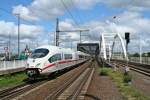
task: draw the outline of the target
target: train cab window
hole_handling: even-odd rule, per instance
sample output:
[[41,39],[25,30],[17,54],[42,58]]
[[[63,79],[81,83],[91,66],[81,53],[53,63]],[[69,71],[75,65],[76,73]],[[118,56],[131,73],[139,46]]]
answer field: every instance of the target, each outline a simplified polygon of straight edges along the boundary
[[56,54],[54,55],[48,59],[50,63],[60,60],[61,60],[61,54]]
[[31,58],[35,58],[33,59],[37,58],[41,58],[46,56],[49,52],[49,50],[44,48],[38,48],[40,49],[35,49],[32,53]]
[[72,54],[64,54],[64,58],[67,59],[72,59]]

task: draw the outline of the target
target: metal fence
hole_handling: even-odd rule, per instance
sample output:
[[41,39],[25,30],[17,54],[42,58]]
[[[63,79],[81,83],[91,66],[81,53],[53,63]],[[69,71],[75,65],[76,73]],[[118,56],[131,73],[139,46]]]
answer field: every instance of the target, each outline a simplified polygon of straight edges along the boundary
[[0,71],[5,70],[14,69],[26,67],[26,60],[15,60],[13,61],[0,61]]
[[[150,66],[150,57],[142,57],[142,64],[149,64]],[[140,63],[140,57],[131,57],[129,58],[131,62],[135,62]]]

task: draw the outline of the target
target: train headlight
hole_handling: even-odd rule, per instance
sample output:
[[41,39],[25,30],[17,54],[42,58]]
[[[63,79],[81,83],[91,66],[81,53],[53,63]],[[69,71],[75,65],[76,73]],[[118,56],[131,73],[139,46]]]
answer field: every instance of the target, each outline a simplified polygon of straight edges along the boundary
[[28,69],[29,65],[27,62],[27,67]]
[[36,66],[36,67],[40,66],[40,64],[39,62]]

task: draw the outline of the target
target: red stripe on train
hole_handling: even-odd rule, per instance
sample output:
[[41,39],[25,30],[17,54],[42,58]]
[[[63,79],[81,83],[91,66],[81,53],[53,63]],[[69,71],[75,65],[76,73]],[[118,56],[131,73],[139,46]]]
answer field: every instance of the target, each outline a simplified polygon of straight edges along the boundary
[[67,63],[67,61],[63,61],[65,60],[57,62],[60,64]]
[[73,60],[62,60],[64,61],[60,61],[57,63],[61,64],[71,62],[75,61]]
[[[67,60],[61,60],[63,61],[59,61],[58,64],[62,64],[70,62],[76,61],[78,60],[71,60],[65,61]],[[46,69],[55,65],[56,64],[50,64],[48,65],[42,69],[42,71]]]
[[48,65],[42,69],[42,71],[46,69],[55,65],[56,64],[50,64]]

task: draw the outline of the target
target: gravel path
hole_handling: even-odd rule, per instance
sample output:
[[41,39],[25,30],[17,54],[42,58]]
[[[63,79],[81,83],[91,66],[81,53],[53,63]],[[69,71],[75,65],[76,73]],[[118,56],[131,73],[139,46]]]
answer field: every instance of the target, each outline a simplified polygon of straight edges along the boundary
[[88,92],[85,94],[84,95],[86,96],[85,100],[122,100],[122,97],[118,90],[118,89],[114,84],[111,79],[107,76],[99,76],[98,72],[95,71],[92,81],[88,89]]
[[137,89],[141,91],[146,95],[150,97],[150,77],[144,75],[133,71],[131,72],[132,76],[132,85],[137,88]]

